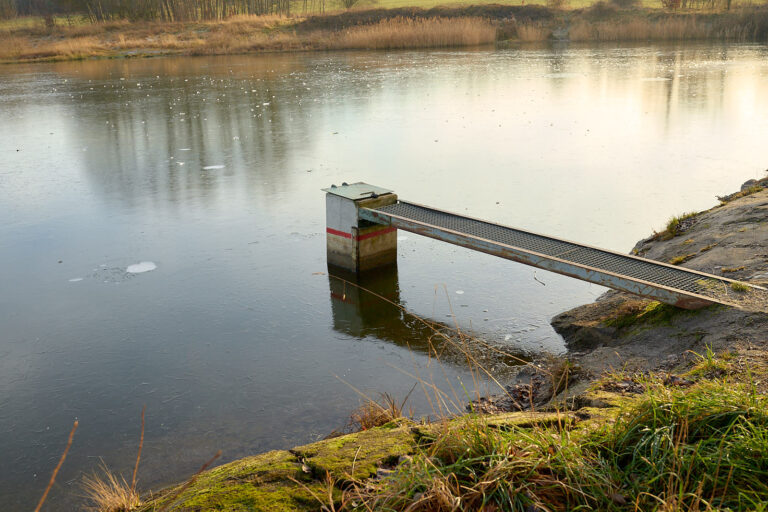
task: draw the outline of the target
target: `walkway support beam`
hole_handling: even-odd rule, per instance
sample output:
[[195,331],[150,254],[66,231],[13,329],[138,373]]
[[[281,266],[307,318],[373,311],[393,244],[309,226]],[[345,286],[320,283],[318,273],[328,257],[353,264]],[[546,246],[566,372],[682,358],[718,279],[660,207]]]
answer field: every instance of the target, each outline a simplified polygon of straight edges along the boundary
[[397,259],[397,237],[396,228],[371,222],[361,218],[359,212],[361,208],[379,208],[397,203],[397,196],[390,190],[360,182],[351,184],[344,183],[339,186],[333,185],[326,189],[326,218],[327,259],[329,266],[356,273],[395,264]]

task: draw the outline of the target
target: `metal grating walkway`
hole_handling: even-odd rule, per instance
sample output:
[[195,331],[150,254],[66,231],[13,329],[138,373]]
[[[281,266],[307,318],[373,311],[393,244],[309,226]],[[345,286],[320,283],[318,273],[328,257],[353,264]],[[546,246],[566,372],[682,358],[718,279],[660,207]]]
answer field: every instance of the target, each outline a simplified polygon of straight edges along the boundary
[[427,236],[609,287],[649,297],[684,308],[692,309],[723,302],[712,292],[729,285],[733,280],[682,268],[638,257],[600,249],[463,216],[408,202],[400,201],[392,205],[374,209],[360,208],[359,215],[362,219]]

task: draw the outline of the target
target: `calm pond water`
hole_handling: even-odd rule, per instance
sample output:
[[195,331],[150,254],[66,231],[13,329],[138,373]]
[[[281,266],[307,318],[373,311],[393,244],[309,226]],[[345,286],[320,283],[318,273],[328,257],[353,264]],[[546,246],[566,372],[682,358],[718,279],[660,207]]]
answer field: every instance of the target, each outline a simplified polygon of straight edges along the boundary
[[[708,207],[747,179],[761,177],[768,164],[768,50],[765,46],[696,46],[564,48],[376,53],[338,53],[78,62],[0,67],[0,503],[2,510],[31,510],[37,501],[60,454],[74,418],[81,424],[46,510],[71,510],[81,474],[95,469],[101,460],[130,477],[138,441],[141,407],[147,405],[146,439],[139,477],[143,489],[185,478],[220,448],[226,461],[247,454],[311,441],[343,424],[361,392],[405,395],[420,376],[447,391],[474,388],[472,375],[461,361],[430,361],[426,352],[428,329],[395,307],[327,276],[322,186],[360,180],[395,190],[402,198],[624,252],[674,214]],[[398,272],[380,273],[363,284],[420,316],[451,324],[451,310],[462,327],[520,353],[564,352],[563,342],[548,326],[549,317],[600,295],[602,288],[401,232]],[[416,413],[428,413],[432,406],[419,390],[409,400]]]

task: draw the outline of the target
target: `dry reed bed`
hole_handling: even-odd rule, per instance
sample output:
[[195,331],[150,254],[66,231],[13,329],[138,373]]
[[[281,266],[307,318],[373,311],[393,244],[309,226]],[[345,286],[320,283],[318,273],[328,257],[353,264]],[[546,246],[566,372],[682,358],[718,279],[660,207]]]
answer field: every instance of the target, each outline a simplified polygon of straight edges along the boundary
[[496,27],[489,21],[481,18],[431,19],[411,19],[402,17],[389,20],[383,20],[374,25],[351,28],[331,37],[328,43],[328,48],[359,49],[392,49],[461,46],[472,46],[493,43],[496,39]]
[[553,31],[566,29],[571,41],[608,41],[705,40],[760,41],[768,40],[768,8],[743,9],[727,13],[701,15],[689,14],[666,14],[655,11],[620,11],[615,8],[598,10],[594,8],[575,13],[568,22],[560,16],[512,19],[493,19],[469,16],[451,17],[391,17],[338,29],[303,29],[308,20],[278,16],[235,16],[224,21],[178,23],[113,21],[47,29],[42,26],[0,31],[0,61],[66,60],[91,57],[152,54],[230,54],[263,51],[346,49],[399,49],[482,45],[507,38],[524,42],[545,41],[552,38]]
[[222,23],[186,24],[145,23],[141,24],[96,24],[70,28],[62,27],[47,35],[20,33],[0,34],[0,60],[70,59],[114,55],[122,53],[158,53],[218,54],[241,53],[263,50],[332,49],[386,49],[464,46],[492,43],[496,38],[496,29],[493,23],[482,18],[426,19],[397,18],[384,20],[372,25],[353,27],[340,32],[317,31],[301,34],[291,31],[288,18],[273,17],[241,17]]
[[750,27],[732,27],[728,29],[714,25],[710,22],[694,17],[664,19],[654,21],[647,19],[633,19],[620,22],[610,21],[588,22],[584,20],[579,20],[570,27],[569,38],[573,41],[671,41],[721,39],[742,41],[752,39]]

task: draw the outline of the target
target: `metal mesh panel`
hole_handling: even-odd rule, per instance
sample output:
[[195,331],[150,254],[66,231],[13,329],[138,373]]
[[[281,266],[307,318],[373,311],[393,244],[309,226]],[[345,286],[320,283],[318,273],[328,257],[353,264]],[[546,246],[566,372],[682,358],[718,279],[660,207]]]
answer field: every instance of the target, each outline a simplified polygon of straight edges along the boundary
[[474,237],[481,238],[506,245],[556,258],[579,265],[587,266],[613,273],[688,292],[707,295],[707,279],[719,281],[716,277],[706,278],[699,274],[676,268],[660,265],[650,260],[642,260],[565,241],[525,232],[491,223],[472,219],[404,202],[376,209],[379,212],[403,217],[413,221],[455,231]]

